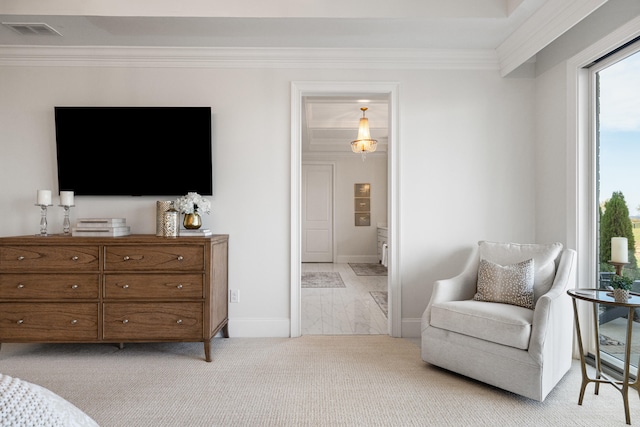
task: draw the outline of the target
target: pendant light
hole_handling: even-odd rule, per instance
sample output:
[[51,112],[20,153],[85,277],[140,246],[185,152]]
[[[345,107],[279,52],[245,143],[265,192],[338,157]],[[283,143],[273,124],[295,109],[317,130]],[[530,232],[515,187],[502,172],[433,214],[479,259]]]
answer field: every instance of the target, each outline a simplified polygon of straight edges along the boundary
[[371,139],[369,127],[368,120],[365,116],[365,112],[367,111],[368,107],[361,107],[362,114],[362,118],[360,118],[358,133],[357,139],[351,142],[351,146],[353,153],[362,153],[362,159],[364,162],[367,153],[371,153],[376,151],[377,145],[377,140]]

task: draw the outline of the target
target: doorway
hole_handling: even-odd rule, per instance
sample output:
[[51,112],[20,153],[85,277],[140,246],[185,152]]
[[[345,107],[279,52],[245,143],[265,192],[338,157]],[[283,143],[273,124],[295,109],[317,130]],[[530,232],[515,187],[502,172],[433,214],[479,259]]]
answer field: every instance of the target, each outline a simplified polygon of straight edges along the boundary
[[308,96],[364,96],[368,94],[383,95],[388,98],[389,146],[387,157],[388,167],[387,181],[388,195],[387,199],[388,247],[387,259],[388,263],[387,287],[388,291],[388,329],[390,336],[401,337],[401,292],[400,285],[398,206],[399,195],[398,176],[399,147],[397,135],[398,121],[398,85],[394,83],[354,83],[292,82],[291,186],[291,337],[301,336],[301,283],[302,239],[301,234],[302,212],[302,157],[301,153],[303,97]]

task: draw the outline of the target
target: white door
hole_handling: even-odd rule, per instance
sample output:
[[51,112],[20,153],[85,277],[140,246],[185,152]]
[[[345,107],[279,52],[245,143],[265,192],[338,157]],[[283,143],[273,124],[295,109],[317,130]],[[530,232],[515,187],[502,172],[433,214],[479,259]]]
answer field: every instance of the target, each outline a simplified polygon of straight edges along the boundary
[[333,164],[302,164],[302,226],[302,247],[301,262],[333,262]]

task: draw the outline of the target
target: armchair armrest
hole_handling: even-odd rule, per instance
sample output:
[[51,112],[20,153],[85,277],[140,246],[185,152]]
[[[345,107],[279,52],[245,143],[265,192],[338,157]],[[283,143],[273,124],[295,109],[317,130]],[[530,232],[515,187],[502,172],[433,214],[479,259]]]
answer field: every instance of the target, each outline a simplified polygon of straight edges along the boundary
[[479,256],[478,249],[474,249],[465,266],[461,273],[451,278],[438,280],[434,282],[434,284],[431,297],[425,310],[422,317],[422,328],[423,330],[430,325],[430,316],[431,308],[434,303],[445,301],[467,300],[472,299],[476,292],[477,286],[477,275],[479,260]]
[[430,303],[445,301],[451,301],[472,299],[476,292],[477,288],[477,276],[479,259],[475,253],[462,272],[456,276],[446,279],[442,279],[435,282]]
[[570,354],[572,339],[573,323],[570,299],[566,293],[568,286],[575,287],[576,252],[571,249],[565,249],[562,253],[553,284],[550,290],[539,298],[535,307],[529,349],[530,356],[539,363],[543,362],[545,351],[545,346],[549,345],[555,352],[564,353],[561,349],[568,346]]

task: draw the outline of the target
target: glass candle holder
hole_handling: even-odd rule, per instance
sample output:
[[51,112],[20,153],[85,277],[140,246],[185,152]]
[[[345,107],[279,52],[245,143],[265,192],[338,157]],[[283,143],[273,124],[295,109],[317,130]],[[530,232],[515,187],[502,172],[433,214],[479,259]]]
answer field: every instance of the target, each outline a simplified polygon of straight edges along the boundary
[[63,207],[64,211],[63,228],[63,234],[66,235],[71,235],[70,226],[70,209],[71,207],[75,207],[75,205],[65,205],[61,204],[60,207]]
[[40,233],[35,235],[39,236],[43,236],[43,237],[48,235],[47,230],[47,208],[48,206],[52,206],[51,204],[47,205],[48,204],[36,204],[36,206],[40,206],[41,211],[40,228]]

